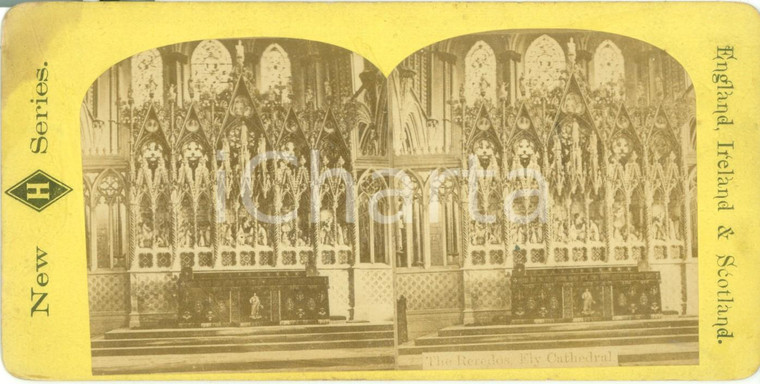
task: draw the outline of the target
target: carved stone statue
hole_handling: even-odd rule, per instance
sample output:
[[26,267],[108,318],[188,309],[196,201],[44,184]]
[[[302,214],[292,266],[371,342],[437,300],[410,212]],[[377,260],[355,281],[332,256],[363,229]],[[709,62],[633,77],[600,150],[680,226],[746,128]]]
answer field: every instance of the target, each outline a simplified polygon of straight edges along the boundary
[[339,245],[347,245],[347,240],[345,236],[345,230],[343,226],[339,224],[337,226],[336,224],[337,235],[336,237],[338,246]]
[[658,204],[653,206],[652,211],[652,231],[654,239],[659,240],[665,240],[666,235],[665,230],[665,214],[663,206]]
[[245,50],[241,40],[238,40],[238,42],[235,47],[236,55],[236,63],[238,66],[242,68],[245,60]]
[[294,245],[293,236],[293,221],[283,223],[281,233],[281,244],[287,247],[290,247]]
[[596,134],[592,132],[589,138],[589,142],[588,146],[589,150],[589,155],[591,162],[591,170],[595,175],[599,169],[598,157],[598,142]]
[[638,182],[641,178],[641,173],[640,168],[638,162],[638,157],[635,151],[633,151],[625,167],[625,171],[626,179],[629,183],[634,183]]
[[672,180],[679,177],[679,173],[678,166],[676,162],[676,156],[675,152],[670,152],[668,156],[668,160],[667,160],[665,172],[666,172],[666,177]]
[[576,45],[572,36],[567,44],[568,50],[568,61],[571,66],[575,64],[576,54]]
[[152,188],[152,183],[153,175],[148,162],[145,157],[140,157],[140,167],[137,174],[137,184],[138,186],[142,185],[146,185],[150,188]]
[[234,245],[234,241],[231,227],[228,223],[224,223],[223,226],[223,232],[222,241],[223,245],[228,246],[232,246]]
[[251,298],[250,296],[249,302],[251,305],[251,311],[250,318],[253,320],[257,320],[262,319],[261,311],[263,308],[263,306],[260,299],[255,292]]
[[180,162],[180,166],[178,172],[178,180],[180,185],[184,185],[187,183],[192,185],[193,176],[192,175],[192,170],[189,165],[188,158],[183,156]]
[[268,236],[266,230],[261,226],[259,226],[257,232],[257,244],[259,245],[268,246],[269,244]]
[[580,173],[583,169],[583,151],[581,146],[580,127],[577,121],[573,120],[571,128],[572,147],[571,145],[572,162],[575,173]]
[[199,161],[195,173],[195,186],[199,189],[203,188],[207,185],[209,177],[210,172],[207,166],[207,162],[208,158],[204,155]]
[[593,295],[587,287],[581,296],[582,302],[582,315],[590,315],[594,313],[592,306],[596,303],[595,302]]
[[600,237],[599,226],[595,221],[596,220],[590,220],[589,223],[589,233],[588,237],[589,241],[601,241]]
[[626,225],[626,221],[624,204],[619,201],[614,201],[612,208],[612,215],[613,239],[621,241],[625,240],[624,239],[624,233]]
[[180,246],[185,247],[193,247],[193,237],[192,224],[186,221],[182,226],[180,234]]
[[151,226],[148,222],[144,221],[140,224],[140,240],[139,242],[141,247],[146,248],[150,248],[153,243],[153,231]]
[[533,244],[539,244],[543,242],[543,231],[541,225],[535,222],[532,222],[529,227],[529,242]]
[[206,247],[210,246],[211,235],[210,232],[210,228],[207,224],[206,226],[198,228],[197,239],[198,239],[197,244],[200,247]]
[[562,243],[567,241],[568,234],[565,225],[566,219],[566,215],[564,209],[559,208],[554,213],[554,237],[555,241]]
[[157,162],[158,164],[156,169],[153,175],[153,180],[152,185],[155,187],[169,182],[168,172],[166,168],[164,159],[160,158]]
[[332,232],[333,220],[332,212],[327,210],[323,210],[320,214],[320,243],[328,245],[333,245],[335,240],[334,235]]

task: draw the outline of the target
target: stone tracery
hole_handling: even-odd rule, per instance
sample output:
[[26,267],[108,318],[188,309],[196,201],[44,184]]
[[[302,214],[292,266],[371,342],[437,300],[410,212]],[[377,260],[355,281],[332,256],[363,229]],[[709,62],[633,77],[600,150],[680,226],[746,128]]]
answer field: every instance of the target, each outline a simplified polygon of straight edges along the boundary
[[[180,83],[131,89],[113,108],[121,146],[114,155],[85,147],[85,167],[91,167],[93,191],[87,205],[88,229],[99,228],[102,240],[89,241],[88,266],[93,273],[131,276],[131,322],[149,321],[168,316],[142,305],[145,296],[164,284],[141,286],[155,276],[170,278],[188,267],[196,271],[304,271],[310,275],[323,273],[331,277],[330,300],[333,313],[363,318],[390,317],[392,306],[383,311],[354,310],[353,286],[390,269],[390,226],[378,226],[373,232],[373,259],[368,261],[357,257],[356,207],[348,196],[357,193],[352,180],[361,171],[355,169],[355,133],[363,123],[376,130],[387,129],[383,112],[385,83],[378,71],[359,57],[335,47],[299,41],[266,39],[260,47],[248,41],[206,41],[159,48],[124,62],[136,69],[131,82],[140,81],[154,70]],[[361,276],[349,278],[349,269],[361,269],[363,264],[377,264]],[[107,176],[100,164],[115,163],[119,172]],[[386,144],[370,143],[373,155],[381,154]],[[352,71],[363,67],[358,85],[353,83]],[[381,290],[369,296],[376,297],[390,291],[380,283]],[[163,63],[160,56],[186,59]],[[389,201],[381,202],[381,210],[390,213]],[[123,171],[123,178],[113,178]]]
[[[588,82],[580,67],[594,63],[568,61],[556,35],[547,34],[517,54],[484,43],[490,38],[472,39],[456,59],[439,47],[418,54],[430,56],[405,73],[411,126],[388,133],[383,101],[377,73],[362,72],[362,87],[372,90],[350,99],[360,86],[343,93],[341,72],[322,66],[318,81],[314,54],[296,61],[292,51],[276,60],[292,59],[292,75],[278,75],[276,84],[262,91],[260,74],[238,73],[213,92],[181,87],[123,109],[122,119],[132,129],[126,195],[130,213],[127,261],[113,261],[113,268],[169,271],[186,265],[198,269],[301,269],[315,267],[327,273],[344,273],[350,266],[397,267],[413,271],[425,269],[466,274],[474,269],[486,276],[503,276],[518,266],[533,268],[671,263],[687,254],[693,208],[685,206],[693,195],[682,181],[687,167],[675,135],[683,115],[670,101],[651,97],[641,106],[638,93],[628,92],[633,103]],[[506,303],[486,298],[482,282],[473,289],[463,288],[464,302],[488,302],[493,308]],[[293,220],[269,223],[253,219],[251,206],[264,215],[295,213]],[[402,213],[402,223],[378,223],[369,215],[373,207],[383,214]],[[253,165],[246,160],[274,149],[290,155]],[[408,180],[392,175],[375,176],[375,170],[392,165],[403,168]],[[379,197],[380,190],[408,186],[409,196]],[[446,76],[445,85],[437,88],[425,78],[438,69]],[[488,85],[468,81],[467,70],[488,75]],[[478,72],[467,66],[465,52],[478,52]],[[347,174],[358,180],[355,186],[346,185],[340,175]],[[286,49],[265,44],[265,51]],[[355,196],[355,207],[343,202]],[[266,60],[245,60],[247,66]],[[251,195],[252,206],[241,196]],[[357,223],[346,220],[353,213]]]
[[[436,111],[435,102],[444,105],[436,112],[424,114],[427,119],[446,118],[450,107],[455,146],[439,155],[413,148],[394,157],[394,164],[414,164],[416,174],[435,174],[442,163],[463,170],[457,176],[461,219],[460,237],[462,254],[456,267],[439,261],[439,239],[446,238],[436,221],[441,215],[431,213],[423,228],[429,249],[420,265],[397,264],[400,288],[411,302],[429,302],[403,285],[415,280],[460,278],[463,303],[459,310],[439,308],[442,312],[463,313],[465,323],[498,315],[511,306],[500,294],[511,289],[499,284],[511,274],[524,270],[618,267],[673,273],[686,251],[694,246],[684,239],[694,234],[686,222],[694,222],[688,206],[682,170],[685,158],[673,133],[690,120],[687,107],[694,99],[673,97],[671,89],[679,84],[650,82],[649,78],[641,75],[652,60],[668,56],[645,44],[618,36],[560,31],[538,35],[532,32],[484,33],[441,42],[419,51],[403,63],[433,63],[426,71],[406,64],[395,71],[396,80],[410,84],[426,84],[434,90],[416,98],[425,111]],[[480,91],[471,80],[468,56],[482,48],[487,40],[497,60],[493,70],[498,97]],[[695,303],[674,305],[682,296],[666,294],[662,305],[682,311],[694,311]],[[422,199],[434,211],[440,208],[434,186]],[[436,73],[436,59],[444,63]],[[415,98],[403,99],[414,105]]]

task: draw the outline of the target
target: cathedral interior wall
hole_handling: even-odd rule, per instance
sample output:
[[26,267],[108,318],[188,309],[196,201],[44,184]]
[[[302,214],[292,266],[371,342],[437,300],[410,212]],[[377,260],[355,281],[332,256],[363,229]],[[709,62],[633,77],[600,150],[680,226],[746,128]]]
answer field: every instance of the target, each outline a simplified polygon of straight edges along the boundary
[[[697,291],[694,93],[688,76],[676,59],[644,42],[605,33],[557,30],[552,32],[522,31],[477,34],[437,43],[410,55],[387,80],[360,56],[326,44],[284,39],[211,40],[178,44],[147,51],[119,63],[98,78],[86,95],[81,110],[88,250],[90,308],[93,334],[124,326],[162,326],[176,319],[176,281],[183,266],[199,271],[311,271],[328,278],[330,314],[333,319],[393,321],[398,298],[405,297],[410,335],[422,335],[452,324],[506,322],[512,311],[510,279],[518,266],[527,270],[628,267],[661,272],[662,311],[677,314],[697,314]],[[309,152],[321,150],[320,164],[341,169],[358,181],[348,189],[334,183],[321,190],[319,221],[307,221],[315,181]],[[254,224],[234,196],[247,184],[260,193],[255,199],[275,214],[296,210],[298,219],[290,224]],[[285,150],[307,163],[303,167],[275,164],[249,179],[238,177],[244,165],[238,160],[268,150]],[[400,199],[379,199],[378,209],[385,214],[400,213],[401,221],[378,225],[364,216],[374,195],[387,188],[404,189]],[[544,215],[523,225],[507,219],[502,203],[516,190],[539,188],[543,199],[517,197],[511,206],[517,215],[544,209]],[[220,172],[234,175],[222,189],[223,203],[211,198],[220,194],[215,176]],[[494,222],[479,222],[472,212],[495,216]],[[538,173],[546,183],[540,185],[520,169]],[[492,172],[471,185],[469,173]],[[479,196],[473,211],[467,201],[471,193]],[[353,208],[355,222],[341,218]],[[347,195],[355,199],[354,207],[345,204]],[[377,170],[394,170],[376,178]]]

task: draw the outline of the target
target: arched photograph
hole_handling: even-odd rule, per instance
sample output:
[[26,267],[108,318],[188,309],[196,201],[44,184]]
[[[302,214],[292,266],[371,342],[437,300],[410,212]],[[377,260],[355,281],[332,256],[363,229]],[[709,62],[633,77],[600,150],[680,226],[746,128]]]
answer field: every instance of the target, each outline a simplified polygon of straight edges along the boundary
[[[389,252],[390,230],[377,225],[373,250],[365,251],[353,200],[364,157],[388,152],[384,144],[373,141],[387,132],[385,108],[385,77],[367,60],[342,48],[304,40],[259,38],[185,42],[141,52],[111,67],[93,83],[81,105],[81,119],[93,374],[110,374],[205,371],[360,370],[393,369],[395,361],[393,287]],[[370,144],[359,147],[360,137]]]
[[304,40],[263,38],[192,41],[143,51],[114,65],[94,81],[81,104],[92,365],[94,375],[186,372],[518,368],[557,368],[587,366],[698,365],[695,94],[689,75],[673,56],[645,42],[603,32],[552,29],[485,32],[441,41],[412,53],[387,77],[361,56],[336,46]]
[[[553,29],[487,32],[448,39],[421,49],[399,64],[388,80],[389,125],[392,131],[392,160],[397,185],[408,184],[403,216],[395,226],[393,251],[399,333],[398,365],[403,369],[567,367],[572,363],[552,356],[578,356],[583,366],[698,364],[695,93],[689,76],[676,59],[657,47],[628,37],[594,31]],[[544,359],[539,365],[522,363],[519,358],[530,355]],[[481,358],[490,362],[475,366],[461,363]]]

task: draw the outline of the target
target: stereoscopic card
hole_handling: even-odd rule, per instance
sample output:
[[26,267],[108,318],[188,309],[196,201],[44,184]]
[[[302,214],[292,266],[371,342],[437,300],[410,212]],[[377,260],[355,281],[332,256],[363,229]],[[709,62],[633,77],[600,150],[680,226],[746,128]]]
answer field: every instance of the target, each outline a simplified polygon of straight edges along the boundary
[[3,361],[10,373],[23,378],[68,380],[261,379],[740,379],[758,369],[758,262],[753,241],[758,236],[758,130],[760,95],[752,87],[758,76],[760,17],[751,6],[729,3],[404,3],[128,4],[38,3],[13,7],[4,19],[2,51],[2,139]]

